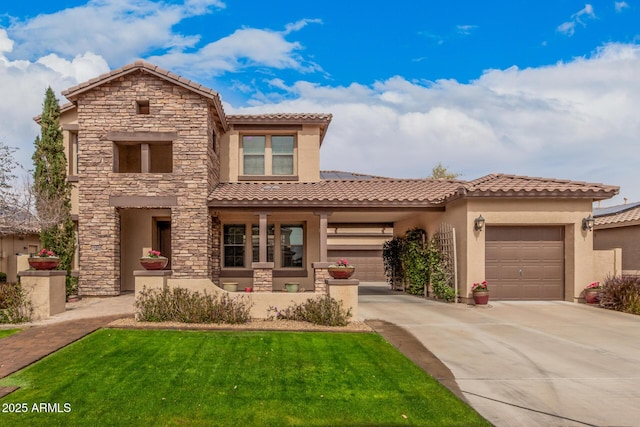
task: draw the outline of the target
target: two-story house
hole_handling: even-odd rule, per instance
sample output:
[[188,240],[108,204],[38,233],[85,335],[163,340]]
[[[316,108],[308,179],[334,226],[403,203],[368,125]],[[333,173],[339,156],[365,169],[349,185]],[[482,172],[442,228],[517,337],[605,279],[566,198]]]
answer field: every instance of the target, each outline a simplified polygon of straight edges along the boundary
[[[583,286],[600,273],[594,266],[593,233],[582,225],[591,213],[592,201],[610,198],[619,190],[614,186],[550,179],[494,174],[473,181],[383,178],[356,174],[320,173],[320,149],[331,121],[331,114],[286,114],[226,115],[217,92],[141,60],[63,91],[70,104],[63,106],[61,119],[69,162],[70,180],[74,183],[73,212],[77,216],[79,240],[78,263],[81,294],[107,296],[134,289],[133,273],[144,250],[153,247],[169,257],[174,278],[204,279],[216,284],[231,280],[259,291],[281,290],[286,281],[296,280],[307,290],[321,290],[327,261],[340,254],[340,249],[357,257],[362,232],[350,244],[334,245],[339,229],[379,230],[382,235],[400,234],[412,227],[422,227],[432,235],[444,222],[456,229],[457,283],[461,296],[468,297],[472,281],[493,280],[492,298],[577,300]],[[382,249],[376,235],[365,247],[369,254]],[[360,273],[366,275],[367,265],[360,265]]]

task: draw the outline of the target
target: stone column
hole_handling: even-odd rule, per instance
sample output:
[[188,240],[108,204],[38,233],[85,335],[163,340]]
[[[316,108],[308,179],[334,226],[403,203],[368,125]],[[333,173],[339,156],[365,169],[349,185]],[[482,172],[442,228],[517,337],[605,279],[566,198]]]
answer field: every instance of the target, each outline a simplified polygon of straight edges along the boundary
[[325,262],[314,262],[312,264],[314,271],[314,291],[317,293],[327,293],[327,289],[326,280],[331,278],[328,269],[331,263]]
[[65,311],[66,295],[66,288],[65,284],[66,276],[66,271],[56,270],[27,270],[19,272],[20,280],[21,284],[27,295],[31,300],[34,309],[32,319],[35,320],[42,320],[54,315]]
[[253,292],[273,292],[273,274],[274,262],[252,262],[253,276]]

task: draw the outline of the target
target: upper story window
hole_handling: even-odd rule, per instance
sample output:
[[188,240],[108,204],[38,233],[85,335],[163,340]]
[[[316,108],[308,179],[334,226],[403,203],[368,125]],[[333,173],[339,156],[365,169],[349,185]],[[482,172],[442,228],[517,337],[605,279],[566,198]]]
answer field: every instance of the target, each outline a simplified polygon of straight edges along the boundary
[[242,138],[242,175],[256,175],[260,176],[269,175],[293,175],[295,172],[295,138],[293,135],[244,135]]
[[165,141],[149,143],[125,142],[117,141],[114,145],[114,172],[123,173],[171,173],[173,170],[173,150],[172,143]]

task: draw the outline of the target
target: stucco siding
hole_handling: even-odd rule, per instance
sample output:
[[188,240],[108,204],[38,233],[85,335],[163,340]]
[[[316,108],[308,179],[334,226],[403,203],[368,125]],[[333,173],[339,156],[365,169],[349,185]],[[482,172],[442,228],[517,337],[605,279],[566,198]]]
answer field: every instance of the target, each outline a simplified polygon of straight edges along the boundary
[[640,225],[601,229],[594,230],[594,249],[605,249],[622,248],[622,270],[640,270]]

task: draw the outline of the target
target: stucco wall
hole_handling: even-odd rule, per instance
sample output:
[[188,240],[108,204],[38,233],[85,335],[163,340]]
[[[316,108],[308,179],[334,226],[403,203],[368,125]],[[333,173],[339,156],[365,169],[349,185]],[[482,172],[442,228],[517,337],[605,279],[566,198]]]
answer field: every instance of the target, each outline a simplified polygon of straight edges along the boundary
[[27,235],[10,235],[0,237],[0,271],[5,272],[9,283],[16,282],[18,269],[17,264],[17,254],[23,254],[27,255],[31,253],[37,253],[41,246],[39,235],[35,234],[29,234]]
[[[261,132],[252,130],[250,134],[296,134],[296,146],[295,150],[296,154],[297,164],[293,171],[297,174],[299,182],[318,182],[320,178],[320,127],[311,125],[304,125],[300,131],[293,130],[267,131]],[[222,136],[221,141],[220,153],[221,159],[221,181],[228,182],[236,182],[240,173],[241,164],[240,151],[242,131],[232,130]]]
[[587,284],[594,280],[593,259],[593,233],[581,229],[582,218],[587,217],[591,212],[591,200],[497,199],[488,199],[465,199],[448,206],[444,221],[452,224],[456,229],[459,258],[458,262],[459,284],[462,297],[469,294],[472,283],[485,280],[485,231],[479,232],[473,230],[474,219],[480,215],[484,217],[487,225],[564,225],[565,237],[565,300],[575,301]]
[[601,249],[622,248],[622,269],[631,271],[640,270],[640,224],[631,226],[614,228],[598,229],[594,231],[594,249]]

